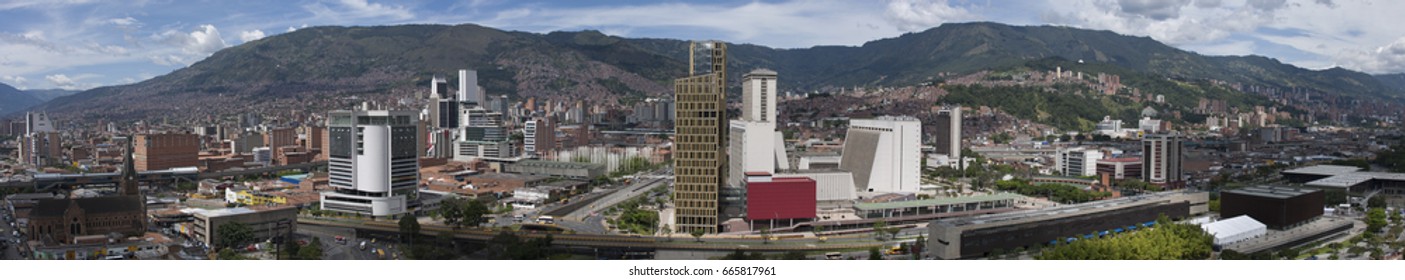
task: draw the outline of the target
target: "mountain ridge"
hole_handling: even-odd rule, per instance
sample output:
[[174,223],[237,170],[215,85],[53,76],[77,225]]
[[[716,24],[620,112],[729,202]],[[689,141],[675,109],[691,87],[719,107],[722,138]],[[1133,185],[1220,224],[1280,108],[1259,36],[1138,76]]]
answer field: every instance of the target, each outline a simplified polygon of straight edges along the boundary
[[[424,93],[430,75],[452,75],[455,69],[468,68],[479,70],[480,84],[493,94],[548,98],[561,96],[615,102],[623,96],[659,96],[671,93],[671,79],[686,74],[687,40],[616,37],[593,31],[552,32],[544,34],[500,30],[472,24],[452,25],[406,25],[363,27],[311,27],[226,48],[195,64],[136,84],[98,88],[54,100],[38,107],[58,113],[97,117],[140,118],[172,110],[133,102],[153,98],[188,102],[194,109],[220,111],[207,106],[227,99],[261,103],[263,99],[292,99]],[[1146,37],[1121,35],[1108,31],[1056,26],[1016,26],[985,22],[946,24],[923,31],[871,41],[859,46],[822,46],[794,49],[779,49],[749,44],[728,45],[729,81],[739,81],[742,74],[758,67],[781,72],[781,91],[826,91],[850,87],[899,86],[939,81],[950,75],[1020,65],[1029,61],[1052,57],[1108,63],[1137,71],[1178,78],[1209,79],[1284,88],[1303,88],[1354,99],[1399,99],[1404,87],[1390,87],[1376,76],[1340,69],[1308,70],[1261,56],[1206,56],[1175,48]]]

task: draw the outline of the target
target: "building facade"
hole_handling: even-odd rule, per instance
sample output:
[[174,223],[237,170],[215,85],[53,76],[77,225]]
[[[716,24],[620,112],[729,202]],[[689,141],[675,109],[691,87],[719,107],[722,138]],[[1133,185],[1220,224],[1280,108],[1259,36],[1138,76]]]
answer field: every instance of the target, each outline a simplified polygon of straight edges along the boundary
[[1133,178],[1140,178],[1142,171],[1142,162],[1140,158],[1110,158],[1097,160],[1097,173],[1104,185],[1111,185],[1111,181]]
[[218,231],[220,227],[234,223],[241,223],[249,227],[253,236],[252,240],[263,241],[278,236],[290,237],[296,229],[298,208],[290,206],[276,206],[274,207],[245,207],[214,210],[200,210],[195,212],[191,234],[196,240],[213,247],[220,242]]
[[1242,215],[1246,215],[1264,224],[1269,228],[1280,230],[1294,227],[1311,221],[1323,215],[1325,203],[1325,193],[1321,190],[1266,186],[1257,186],[1225,191],[1221,192],[1221,217],[1234,217]]
[[550,119],[537,117],[530,120],[524,123],[523,148],[525,154],[530,157],[538,158],[552,154],[556,148],[555,129],[555,125]]
[[1175,219],[1197,215],[1208,212],[1208,192],[1163,192],[1160,193],[1039,209],[969,217],[937,220],[928,224],[928,252],[937,259],[964,259],[984,257],[995,251],[1011,252],[1033,247],[1067,243],[1154,225],[1160,215]]
[[697,230],[707,233],[717,233],[719,224],[719,191],[727,174],[725,157],[726,119],[725,88],[726,44],[721,42],[695,42],[690,45],[690,77],[675,79],[674,84],[676,101],[674,166],[675,170],[674,198],[676,209],[674,224],[677,232],[690,232]]
[[144,201],[141,196],[131,195],[119,195],[89,198],[63,199],[40,199],[29,213],[28,234],[31,239],[46,244],[70,244],[75,242],[75,238],[93,235],[104,235],[116,233],[126,236],[140,236],[146,229],[146,214]]
[[1157,134],[1145,136],[1143,140],[1142,179],[1149,183],[1171,187],[1178,187],[1183,184],[1182,177],[1183,145],[1181,136],[1174,134]]
[[605,167],[599,164],[570,162],[565,162],[534,160],[523,160],[518,162],[504,166],[504,172],[528,175],[538,175],[581,180],[590,180],[605,175]]
[[919,186],[921,146],[920,145],[921,123],[918,119],[907,116],[884,116],[874,119],[859,119],[851,120],[841,154],[840,169],[853,172],[856,187],[861,191],[889,193],[916,193]]
[[193,134],[141,134],[134,137],[134,157],[137,171],[163,170],[181,167],[194,167],[199,165],[198,159],[199,149],[199,137]]
[[1055,169],[1059,171],[1062,175],[1075,177],[1082,176],[1092,176],[1097,174],[1096,162],[1103,158],[1103,153],[1096,149],[1090,149],[1083,147],[1074,147],[1076,148],[1062,149],[1058,150],[1055,157]]
[[[772,177],[770,173],[754,172],[746,174],[747,197],[746,202],[746,218],[751,224],[751,228],[765,227],[786,226],[792,225],[798,222],[813,220],[817,217],[816,196],[816,181],[806,177]],[[768,222],[772,224],[765,226],[761,225]]]
[[[936,136],[934,140],[934,153],[939,154],[946,155],[949,160],[959,165],[963,162],[961,153],[962,151],[961,143],[962,131],[962,111],[959,105],[953,106],[945,106],[938,111],[935,124]],[[963,166],[955,166],[959,169]]]
[[415,144],[417,140],[416,113],[412,111],[373,110],[367,105],[360,110],[350,111],[332,111],[329,115],[328,125],[331,141],[329,148],[329,185],[335,190],[322,193],[322,209],[379,216],[395,215],[407,212],[411,202],[417,195],[417,185],[419,181],[419,166]]

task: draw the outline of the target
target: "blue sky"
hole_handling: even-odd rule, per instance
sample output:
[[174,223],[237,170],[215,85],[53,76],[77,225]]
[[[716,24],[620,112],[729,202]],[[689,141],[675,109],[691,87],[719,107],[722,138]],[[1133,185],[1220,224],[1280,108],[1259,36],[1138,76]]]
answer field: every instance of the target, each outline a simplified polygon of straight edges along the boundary
[[818,45],[858,45],[867,41],[920,31],[949,22],[989,21],[1020,25],[1062,25],[1150,37],[1180,48],[1211,55],[1264,55],[1306,68],[1319,69],[1337,66],[1370,73],[1405,73],[1405,28],[1397,20],[1405,10],[1405,1],[1329,0],[908,0],[843,1],[839,0],[589,1],[427,0],[259,0],[242,1],[162,0],[111,1],[95,0],[0,0],[0,82],[26,89],[53,88],[80,89],[138,82],[190,65],[224,48],[310,26],[335,25],[383,25],[417,23],[457,24],[472,23],[503,29],[536,32],[593,29],[617,36],[689,39],[715,39],[785,48],[800,48]]

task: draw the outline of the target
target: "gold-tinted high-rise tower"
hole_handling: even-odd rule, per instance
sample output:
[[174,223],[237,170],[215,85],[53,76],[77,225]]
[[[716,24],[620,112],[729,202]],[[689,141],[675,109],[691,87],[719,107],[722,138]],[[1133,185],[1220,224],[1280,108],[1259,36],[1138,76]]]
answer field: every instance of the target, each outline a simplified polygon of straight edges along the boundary
[[726,168],[726,133],[727,126],[725,111],[726,66],[725,43],[714,41],[692,42],[690,46],[690,76],[675,80],[676,107],[675,112],[674,192],[676,232],[689,233],[699,229],[707,233],[717,233],[718,222],[719,189],[725,180]]

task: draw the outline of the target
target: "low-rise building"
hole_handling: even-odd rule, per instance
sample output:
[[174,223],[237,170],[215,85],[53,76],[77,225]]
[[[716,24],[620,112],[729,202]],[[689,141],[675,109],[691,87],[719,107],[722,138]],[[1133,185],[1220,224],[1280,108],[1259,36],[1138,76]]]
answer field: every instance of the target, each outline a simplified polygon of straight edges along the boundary
[[290,235],[296,230],[297,218],[297,209],[290,206],[277,206],[273,207],[254,206],[250,207],[231,208],[215,210],[193,209],[194,220],[191,232],[194,239],[212,247],[219,242],[218,228],[233,223],[241,223],[248,226],[253,234],[253,240],[266,240],[275,236],[285,236]]
[[548,176],[582,180],[588,180],[605,175],[605,166],[598,164],[570,162],[563,162],[536,160],[523,160],[518,162],[504,166],[504,172],[518,174]]

